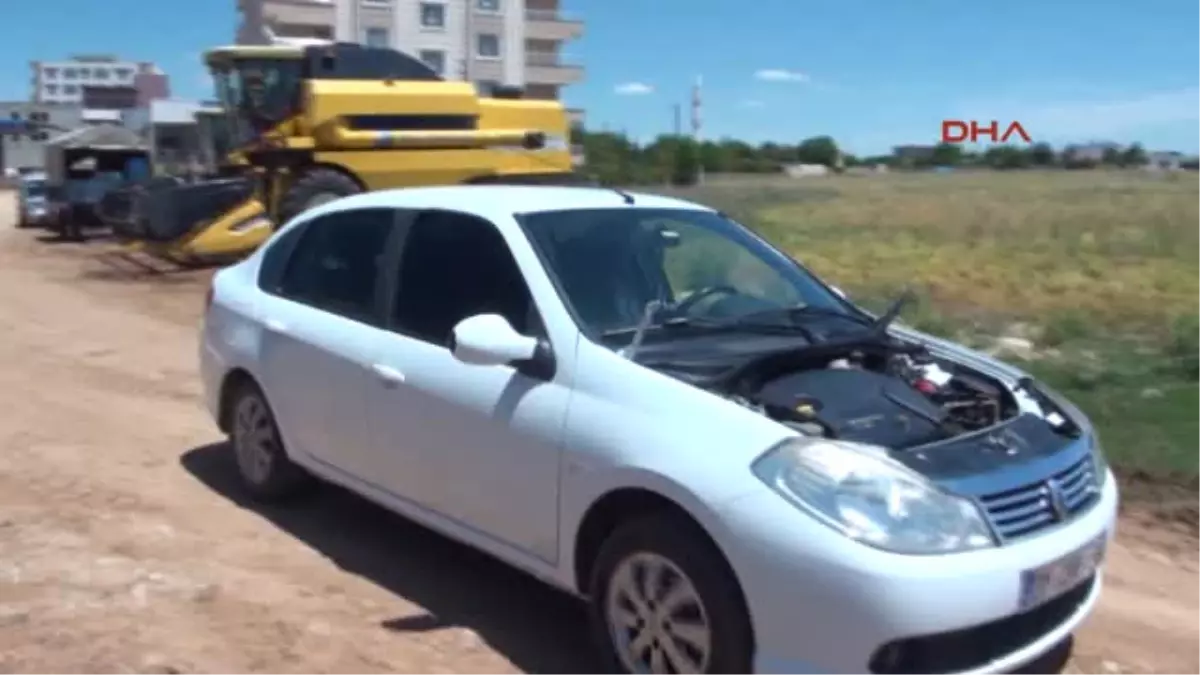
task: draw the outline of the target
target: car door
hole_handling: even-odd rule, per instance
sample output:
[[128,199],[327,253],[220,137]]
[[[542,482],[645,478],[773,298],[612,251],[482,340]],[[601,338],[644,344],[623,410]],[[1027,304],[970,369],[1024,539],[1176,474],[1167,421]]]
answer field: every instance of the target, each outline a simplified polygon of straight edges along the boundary
[[393,212],[386,209],[354,209],[325,214],[302,226],[294,241],[281,243],[292,247],[285,261],[264,267],[260,281],[266,298],[260,304],[260,318],[263,328],[261,360],[266,391],[289,449],[354,476],[367,474],[372,441],[367,428],[365,397],[374,338],[381,322],[384,285],[379,282],[393,225]]
[[369,402],[380,461],[387,464],[380,472],[388,489],[490,537],[552,562],[557,556],[558,485],[562,427],[569,397],[559,378],[528,374],[515,367],[467,365],[457,360],[448,347],[451,330],[460,320],[481,313],[499,313],[521,333],[544,338],[540,316],[519,267],[496,225],[469,215],[444,211],[427,211],[418,216],[404,236],[387,326],[376,355],[377,364],[395,377],[376,384]]

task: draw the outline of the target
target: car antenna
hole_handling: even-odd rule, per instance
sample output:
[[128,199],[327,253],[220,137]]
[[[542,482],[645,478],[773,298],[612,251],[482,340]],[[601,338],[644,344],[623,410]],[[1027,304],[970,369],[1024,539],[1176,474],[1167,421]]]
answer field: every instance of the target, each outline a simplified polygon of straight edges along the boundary
[[626,205],[631,205],[635,204],[634,197],[629,193],[617,187],[611,187],[610,189],[615,192],[622,197]]

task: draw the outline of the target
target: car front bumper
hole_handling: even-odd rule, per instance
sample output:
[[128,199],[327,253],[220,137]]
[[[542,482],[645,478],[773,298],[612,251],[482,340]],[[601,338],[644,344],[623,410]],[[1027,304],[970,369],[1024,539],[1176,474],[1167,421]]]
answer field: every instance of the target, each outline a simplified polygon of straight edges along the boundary
[[756,672],[871,672],[871,659],[882,647],[901,640],[904,649],[921,651],[916,672],[1005,672],[1030,663],[1055,648],[1087,617],[1099,596],[1101,571],[1089,581],[1025,613],[1018,614],[1021,572],[1063,557],[1100,538],[1111,538],[1115,531],[1118,496],[1115,481],[1110,472],[1096,504],[1074,520],[1034,536],[990,549],[949,555],[921,556],[891,554],[853,541],[814,521],[797,527],[797,509],[771,492],[738,499],[721,512],[729,542],[723,548],[743,588],[756,637]]

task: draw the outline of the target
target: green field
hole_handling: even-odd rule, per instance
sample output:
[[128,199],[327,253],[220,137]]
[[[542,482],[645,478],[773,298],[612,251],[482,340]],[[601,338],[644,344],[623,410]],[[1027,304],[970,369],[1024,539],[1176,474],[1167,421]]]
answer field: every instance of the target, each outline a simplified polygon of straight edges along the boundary
[[1200,294],[1199,184],[1195,173],[1159,174],[1144,172],[1082,171],[1078,172],[997,172],[811,177],[716,177],[700,187],[669,191],[723,209],[748,224],[867,306],[878,306],[906,286],[918,291],[923,301],[904,318],[923,329],[983,345],[996,336],[1014,334],[1033,340],[1035,351],[1024,365],[1084,406],[1097,423],[1112,462],[1124,470],[1194,481],[1198,471],[1197,305]]

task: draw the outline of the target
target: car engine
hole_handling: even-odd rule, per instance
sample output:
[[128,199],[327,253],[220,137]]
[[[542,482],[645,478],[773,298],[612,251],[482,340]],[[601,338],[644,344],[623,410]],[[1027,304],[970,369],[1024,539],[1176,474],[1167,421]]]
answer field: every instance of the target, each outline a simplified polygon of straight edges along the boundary
[[853,350],[847,355],[809,363],[779,375],[760,377],[752,389],[743,385],[729,395],[731,399],[806,434],[873,444],[897,450],[927,444],[993,425],[1023,412],[1021,402],[1005,389],[983,377],[952,364],[941,363],[926,354],[912,351],[897,353],[885,349],[871,350]]

